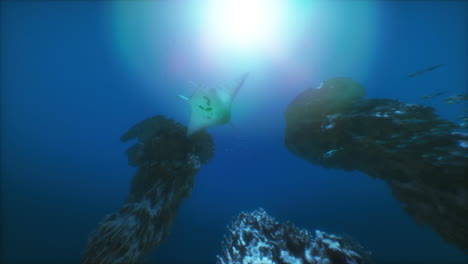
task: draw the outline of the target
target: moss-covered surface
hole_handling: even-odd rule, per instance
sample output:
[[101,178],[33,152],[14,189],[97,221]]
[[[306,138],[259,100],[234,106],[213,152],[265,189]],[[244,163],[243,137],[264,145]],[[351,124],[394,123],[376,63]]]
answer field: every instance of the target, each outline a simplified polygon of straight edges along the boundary
[[418,223],[429,225],[445,239],[464,249],[468,249],[468,178],[467,174],[468,148],[468,134],[462,133],[458,125],[438,117],[432,108],[420,105],[409,104],[389,99],[363,99],[362,86],[348,78],[336,78],[323,83],[320,89],[309,89],[302,93],[289,105],[285,114],[286,119],[285,144],[288,150],[310,162],[328,168],[342,169],[348,171],[359,170],[373,177],[385,180],[390,187],[394,196],[402,203],[403,207]]

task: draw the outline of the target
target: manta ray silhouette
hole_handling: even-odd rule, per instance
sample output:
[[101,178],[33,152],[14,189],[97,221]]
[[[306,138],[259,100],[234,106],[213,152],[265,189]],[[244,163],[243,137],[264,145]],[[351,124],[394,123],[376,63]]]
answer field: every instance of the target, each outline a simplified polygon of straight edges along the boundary
[[244,73],[243,75],[223,85],[213,88],[209,88],[197,85],[195,93],[190,97],[179,95],[179,97],[185,100],[190,104],[192,109],[190,121],[188,128],[187,135],[188,136],[212,126],[225,124],[230,121],[231,113],[231,105],[240,88],[250,73]]

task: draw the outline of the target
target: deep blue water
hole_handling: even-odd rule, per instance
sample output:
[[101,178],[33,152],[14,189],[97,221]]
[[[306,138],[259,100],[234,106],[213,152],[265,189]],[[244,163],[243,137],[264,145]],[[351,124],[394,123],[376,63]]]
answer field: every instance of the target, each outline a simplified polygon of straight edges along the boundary
[[[135,169],[127,165],[125,150],[129,145],[120,143],[119,136],[134,124],[148,117],[161,114],[187,124],[190,109],[175,98],[180,91],[191,92],[182,85],[187,80],[212,83],[233,77],[243,71],[251,71],[251,76],[239,93],[233,107],[232,126],[215,127],[208,130],[216,142],[216,156],[197,174],[192,196],[184,202],[168,239],[149,258],[154,263],[214,263],[227,225],[240,212],[261,207],[279,220],[289,220],[303,228],[348,234],[372,250],[375,262],[380,263],[443,263],[466,261],[466,255],[454,246],[446,243],[430,228],[418,226],[402,209],[385,183],[358,172],[328,170],[308,163],[288,152],[283,143],[284,120],[283,114],[288,103],[303,90],[329,78],[340,76],[352,77],[366,86],[368,97],[395,98],[406,102],[430,104],[445,118],[452,120],[466,108],[464,104],[447,105],[438,99],[423,101],[419,97],[440,89],[448,90],[447,96],[467,91],[467,1],[385,1],[376,3],[373,9],[373,32],[364,67],[355,61],[345,67],[339,64],[346,60],[345,43],[314,38],[313,32],[304,31],[304,49],[293,53],[289,61],[301,60],[306,77],[294,82],[283,76],[281,67],[257,65],[243,69],[243,63],[217,71],[201,70],[191,41],[183,42],[185,31],[179,28],[178,15],[174,13],[154,17],[156,40],[153,49],[155,60],[149,62],[145,73],[140,73],[144,65],[129,66],[116,43],[111,7],[119,2],[47,1],[37,3],[25,1],[1,2],[1,139],[2,263],[77,263],[88,236],[103,216],[119,209],[127,195],[130,181]],[[175,73],[162,61],[175,39],[181,56],[189,58],[187,64]],[[322,55],[314,57],[308,49],[314,43],[322,41],[332,43]],[[405,79],[407,74],[441,63],[445,66],[417,78]],[[335,16],[337,34],[348,23]],[[158,15],[171,3],[162,0]],[[136,44],[131,48],[135,53],[147,51]],[[261,86],[260,92],[249,92]]]

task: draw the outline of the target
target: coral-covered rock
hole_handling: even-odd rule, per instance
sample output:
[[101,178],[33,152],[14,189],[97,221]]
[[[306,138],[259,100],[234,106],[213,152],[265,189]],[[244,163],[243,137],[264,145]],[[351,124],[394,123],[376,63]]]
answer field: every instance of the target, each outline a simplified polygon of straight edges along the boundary
[[370,252],[365,250],[359,244],[351,242],[340,237],[316,230],[314,236],[309,231],[300,229],[290,223],[279,223],[262,209],[249,213],[241,213],[234,222],[232,226],[229,230],[229,236],[225,237],[222,253],[217,256],[217,264],[253,263],[266,264],[270,263],[285,264],[359,264],[370,263]]
[[127,152],[130,164],[139,167],[132,181],[131,190],[123,207],[117,212],[107,216],[101,221],[96,229],[89,238],[87,246],[82,256],[82,264],[131,264],[140,263],[145,254],[159,246],[166,238],[176,217],[178,209],[184,199],[189,197],[194,184],[194,177],[198,171],[201,163],[206,163],[213,155],[214,145],[210,136],[204,132],[200,132],[195,136],[187,138],[186,134],[187,128],[178,123],[160,116],[147,119],[136,125],[123,135],[121,141],[139,139]]
[[166,158],[175,159],[183,161],[187,153],[191,153],[197,156],[202,164],[206,163],[213,157],[214,151],[214,144],[210,136],[204,132],[196,134],[189,138],[181,135],[187,131],[186,127],[169,119],[165,119],[163,116],[159,115],[147,119],[135,125],[121,136],[121,141],[126,142],[133,139],[137,139],[137,143],[127,150],[128,161],[131,166],[140,166],[145,162],[158,160],[162,157]]
[[328,168],[342,169],[348,171],[359,170],[373,177],[385,180],[391,188],[393,194],[402,204],[404,208],[418,223],[429,225],[445,239],[464,249],[468,249],[468,181],[467,173],[468,149],[468,134],[460,132],[461,127],[437,116],[432,108],[420,105],[405,103],[389,99],[366,99],[361,96],[345,96],[344,100],[342,94],[355,94],[359,85],[350,79],[341,79],[342,88],[336,87],[337,83],[334,79],[327,81],[318,89],[309,89],[302,93],[289,105],[285,114],[286,119],[285,144],[289,151],[310,162]]

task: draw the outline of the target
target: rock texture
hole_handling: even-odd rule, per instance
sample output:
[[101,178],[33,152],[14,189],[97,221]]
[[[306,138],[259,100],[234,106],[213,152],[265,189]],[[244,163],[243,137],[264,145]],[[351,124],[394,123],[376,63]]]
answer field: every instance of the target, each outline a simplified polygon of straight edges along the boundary
[[315,231],[315,236],[306,230],[302,230],[289,223],[280,223],[270,216],[264,210],[260,209],[250,213],[241,213],[234,222],[229,231],[229,236],[224,240],[222,253],[217,256],[217,264],[236,264],[240,263],[261,264],[359,264],[370,263],[369,257],[370,253],[366,251],[358,244],[334,235],[330,235],[320,231]]
[[301,94],[289,105],[285,114],[286,119],[285,144],[289,151],[310,162],[328,168],[342,169],[348,171],[359,170],[373,177],[385,180],[391,189],[393,194],[401,203],[406,212],[420,224],[429,225],[447,241],[463,249],[468,249],[468,135],[458,125],[438,117],[430,107],[405,103],[390,99],[364,99],[364,87],[348,78],[336,78],[327,81],[316,89],[309,89]]
[[177,211],[183,200],[189,197],[194,183],[194,177],[200,168],[200,164],[205,163],[213,156],[214,145],[210,136],[203,132],[198,133],[189,138],[186,137],[187,128],[171,120],[166,119],[162,116],[157,116],[145,120],[133,127],[121,137],[122,142],[138,138],[137,143],[128,149],[127,153],[130,164],[139,168],[133,178],[130,192],[124,205],[119,211],[105,217],[99,224],[97,228],[90,236],[81,260],[82,264],[127,264],[140,263],[145,254],[159,246],[165,240],[176,217]]

